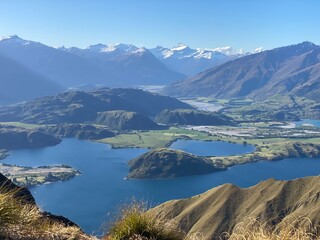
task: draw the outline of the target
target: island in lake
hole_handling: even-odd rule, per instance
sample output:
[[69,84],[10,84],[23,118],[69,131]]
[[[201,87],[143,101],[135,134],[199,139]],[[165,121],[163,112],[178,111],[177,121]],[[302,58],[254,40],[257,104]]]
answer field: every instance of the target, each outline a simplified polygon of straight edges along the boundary
[[41,184],[68,180],[76,176],[81,174],[80,172],[66,165],[54,166],[27,167],[18,166],[14,165],[6,164],[2,163],[4,164],[0,164],[0,172],[5,176],[11,180],[11,181],[19,186],[28,187]]

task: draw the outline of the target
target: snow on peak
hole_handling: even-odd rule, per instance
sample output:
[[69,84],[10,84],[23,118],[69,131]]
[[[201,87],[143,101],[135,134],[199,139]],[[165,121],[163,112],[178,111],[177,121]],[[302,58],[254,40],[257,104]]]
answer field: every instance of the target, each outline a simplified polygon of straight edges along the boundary
[[130,52],[129,54],[134,55],[141,55],[145,54],[148,50],[146,48],[142,47],[143,48],[138,48],[135,50]]
[[182,51],[190,48],[189,47],[189,46],[183,43],[178,43],[178,44],[170,50],[175,51]]
[[240,49],[235,49],[230,46],[224,46],[226,47],[222,47],[211,49],[216,52],[222,53],[228,56],[237,55],[241,55],[245,54],[244,50],[242,48]]
[[85,49],[95,52],[100,52],[102,49],[107,47],[108,46],[100,43],[99,44],[91,45]]
[[118,44],[108,45],[106,48],[102,49],[102,52],[107,52],[120,51],[128,53],[135,51],[138,49],[137,47],[131,44],[127,44],[117,43]]
[[263,47],[259,47],[255,49],[252,53],[259,53],[263,51]]
[[2,42],[15,43],[23,45],[26,45],[31,43],[31,41],[28,41],[21,38],[17,35],[10,35],[12,36],[2,37],[0,40]]

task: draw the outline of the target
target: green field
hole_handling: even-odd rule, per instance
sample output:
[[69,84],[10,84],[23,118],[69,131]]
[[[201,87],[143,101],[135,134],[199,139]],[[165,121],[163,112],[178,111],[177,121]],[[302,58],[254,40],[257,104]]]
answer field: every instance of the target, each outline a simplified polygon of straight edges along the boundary
[[115,148],[124,148],[128,147],[145,148],[156,148],[165,147],[172,142],[178,139],[190,139],[203,140],[207,140],[211,139],[209,134],[196,131],[172,127],[167,130],[145,131],[135,131],[128,133],[115,136],[116,137],[102,139],[98,141],[101,142],[111,144]]

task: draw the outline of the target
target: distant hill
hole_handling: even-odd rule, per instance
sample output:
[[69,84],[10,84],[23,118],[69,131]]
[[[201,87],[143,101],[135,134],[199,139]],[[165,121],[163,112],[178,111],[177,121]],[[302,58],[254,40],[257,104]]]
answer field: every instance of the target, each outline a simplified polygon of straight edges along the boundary
[[277,181],[272,179],[262,182],[255,186],[243,189],[230,184],[226,184],[212,189],[202,194],[186,199],[169,201],[154,208],[149,211],[157,218],[170,220],[177,224],[189,235],[193,233],[201,234],[207,239],[215,239],[225,232],[231,233],[236,224],[243,222],[251,218],[257,219],[260,223],[267,223],[269,226],[280,229],[292,224],[300,218],[301,220],[300,224],[307,228],[311,221],[315,227],[320,225],[320,206],[319,202],[320,190],[320,177],[308,177],[291,181]]
[[110,129],[115,130],[123,131],[124,130],[153,130],[162,129],[164,128],[158,125],[149,118],[141,114],[135,112],[131,112],[120,110],[116,110],[114,111],[107,111],[98,113],[97,119],[94,121],[98,124],[100,124],[105,126]]
[[7,57],[0,53],[0,104],[8,104],[23,101],[30,100],[34,98],[48,95],[52,95],[58,93],[62,89],[59,85],[54,83],[47,78],[31,70],[17,62]]
[[[157,125],[149,117],[157,114],[164,109],[188,108],[192,107],[174,98],[163,96],[136,89],[112,89],[104,88],[87,92],[81,91],[72,91],[63,93],[56,96],[51,96],[40,98],[24,103],[8,106],[0,107],[0,121],[6,122],[15,121],[28,123],[45,124],[78,123],[93,123],[110,124],[110,128],[114,129],[120,126],[130,126],[134,129],[145,129],[150,126],[153,130]],[[122,112],[115,112],[112,115],[109,111],[122,110]],[[129,124],[135,122],[135,127]],[[122,118],[123,122],[115,123],[121,120]]]
[[246,56],[226,63],[208,70],[188,79],[173,84],[164,89],[165,94],[176,96],[211,96],[217,98],[225,98],[244,97],[258,99],[264,99],[277,94],[291,94],[319,100],[320,96],[319,88],[320,86],[320,47],[310,42],[305,42],[298,44],[274,49]]
[[99,127],[91,125],[79,124],[59,124],[57,125],[53,125],[45,126],[38,128],[38,130],[44,132],[63,138],[74,138],[92,140],[102,139],[104,138],[113,137],[115,134],[108,129],[104,127],[99,126]]
[[161,112],[156,116],[155,120],[156,122],[168,125],[195,125],[193,126],[202,125],[206,125],[210,126],[211,125],[215,126],[224,125],[236,125],[233,119],[221,113],[215,112],[208,112],[195,110],[185,109],[172,109],[170,110],[166,109]]
[[[109,89],[104,88],[92,91],[93,94],[102,98],[108,98],[108,96],[116,96],[127,103],[127,106],[133,105],[136,110],[132,110],[136,112],[142,113],[149,116],[155,116],[163,110],[166,109],[194,109],[191,106],[175,98],[164,96],[146,91],[129,88],[113,88]],[[137,110],[139,107],[140,111]]]
[[13,149],[34,148],[39,148],[49,146],[53,146],[59,144],[61,141],[61,139],[55,136],[42,132],[38,130],[33,130],[15,127],[9,126],[4,126],[0,125],[0,149],[4,149],[9,150]]
[[131,178],[143,179],[164,178],[180,177],[184,176],[193,175],[207,174],[213,172],[221,170],[213,165],[213,163],[208,159],[204,157],[197,156],[183,151],[170,149],[166,148],[158,148],[160,149],[155,149],[129,161],[130,168],[128,177]]

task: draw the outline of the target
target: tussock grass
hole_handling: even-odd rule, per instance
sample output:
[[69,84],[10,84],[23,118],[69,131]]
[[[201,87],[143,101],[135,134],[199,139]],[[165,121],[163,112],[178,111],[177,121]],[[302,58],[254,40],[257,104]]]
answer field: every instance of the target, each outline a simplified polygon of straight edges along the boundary
[[[298,218],[291,223],[287,222],[280,227],[271,228],[267,223],[262,224],[255,219],[249,219],[236,225],[232,233],[233,234],[226,234],[222,235],[220,239],[237,240],[320,240],[319,231],[319,226],[314,226],[311,221],[306,218]],[[307,222],[309,224],[302,226],[299,224],[303,222],[305,223]]]
[[29,240],[34,240],[38,239],[45,240],[58,239],[64,240],[71,239],[78,240],[94,239],[87,236],[76,226],[67,226],[62,223],[52,220],[43,214],[36,205],[28,203],[25,200],[16,198],[19,190],[10,190],[7,188],[2,186],[0,189],[0,239]]
[[162,221],[152,218],[146,211],[146,204],[134,202],[133,204],[127,205],[120,210],[116,220],[110,227],[109,231],[104,239],[105,240],[181,240],[185,239],[185,234],[175,225],[166,221]]
[[[136,203],[124,206],[121,210],[117,219],[111,226],[109,231],[103,239],[104,240],[209,240],[209,238],[199,232],[196,233],[186,234],[175,224],[171,221],[155,219],[146,212],[146,205],[142,203]],[[320,226],[314,226],[310,220],[306,218],[298,218],[292,221],[293,222],[286,221],[279,225],[273,226],[267,223],[261,223],[255,219],[249,218],[244,221],[236,225],[232,232],[233,233],[225,233],[214,239],[223,240],[320,240]]]

